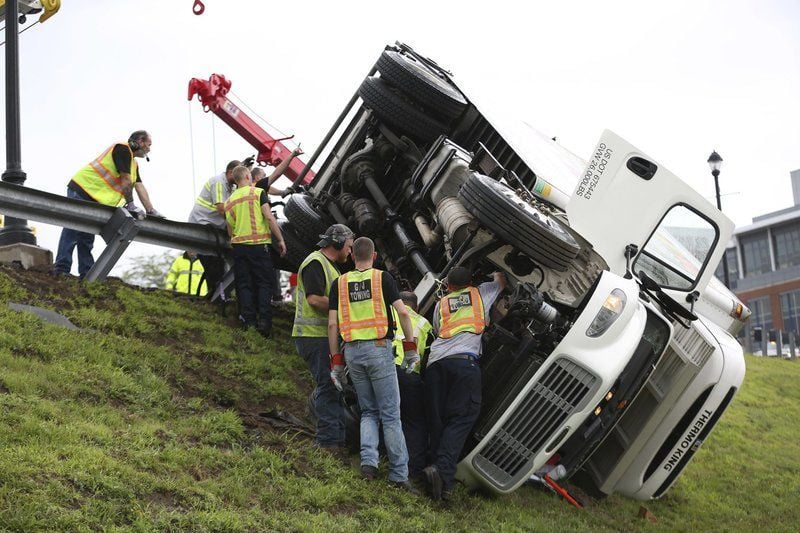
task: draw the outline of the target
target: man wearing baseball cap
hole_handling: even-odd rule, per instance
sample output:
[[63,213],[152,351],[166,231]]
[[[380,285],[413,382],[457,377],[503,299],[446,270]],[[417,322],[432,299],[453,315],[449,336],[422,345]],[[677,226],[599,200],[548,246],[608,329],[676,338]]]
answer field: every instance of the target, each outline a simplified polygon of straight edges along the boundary
[[316,385],[313,395],[314,406],[317,416],[316,441],[318,446],[328,448],[344,448],[345,438],[344,412],[339,399],[339,395],[330,378],[330,366],[327,334],[328,312],[328,297],[330,289],[340,274],[340,264],[346,262],[353,244],[354,233],[344,224],[334,224],[327,229],[318,242],[320,249],[309,254],[298,269],[297,284],[295,296],[296,310],[292,334],[299,354],[307,363]]

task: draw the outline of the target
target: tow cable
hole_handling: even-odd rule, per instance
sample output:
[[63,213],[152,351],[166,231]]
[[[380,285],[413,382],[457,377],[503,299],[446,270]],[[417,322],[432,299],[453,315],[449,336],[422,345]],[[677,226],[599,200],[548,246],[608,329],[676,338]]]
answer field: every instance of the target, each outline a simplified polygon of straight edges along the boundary
[[193,6],[192,10],[195,15],[201,15],[204,13],[205,7],[202,1],[200,0],[195,0]]

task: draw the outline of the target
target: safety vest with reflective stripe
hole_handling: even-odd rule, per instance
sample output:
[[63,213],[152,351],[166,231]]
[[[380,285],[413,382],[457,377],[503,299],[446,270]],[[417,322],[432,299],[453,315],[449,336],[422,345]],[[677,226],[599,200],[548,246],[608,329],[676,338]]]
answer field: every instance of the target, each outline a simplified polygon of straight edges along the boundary
[[[197,291],[204,272],[203,266],[198,259],[189,259],[181,254],[173,263],[167,275],[166,282],[166,286],[167,290],[193,295],[197,295]],[[200,287],[199,297],[207,294],[207,286],[205,280]]]
[[225,205],[226,219],[232,228],[231,244],[246,244],[250,245],[271,243],[271,236],[268,223],[261,210],[260,198],[263,190],[253,186],[247,186],[238,189],[232,193]]
[[224,198],[225,187],[221,181],[212,182],[211,180],[205,183],[203,190],[200,195],[196,198],[196,203],[210,211],[216,212],[216,205],[210,201],[205,199],[204,196],[208,196],[210,198]]
[[131,187],[138,179],[138,166],[132,151],[126,142],[122,142],[113,144],[92,161],[77,172],[71,179],[76,183],[91,197],[97,202],[105,205],[116,206],[121,205],[125,200],[123,183],[120,178],[120,174],[113,159],[113,150],[118,144],[126,147],[131,155],[130,173],[131,179]]
[[[417,352],[422,356],[427,348],[427,343],[432,327],[428,320],[406,305],[412,325],[412,330],[417,334]],[[393,307],[392,312],[397,329],[393,343],[396,356],[394,364],[401,365],[404,358],[404,351],[402,345],[404,338],[404,334],[399,324],[399,317]],[[418,364],[415,371],[419,372],[420,367]]]
[[354,271],[344,274],[338,278],[338,314],[339,330],[344,341],[383,339],[388,333],[388,318],[382,291],[382,271],[370,268],[364,271]]
[[325,279],[324,295],[328,296],[330,288],[340,274],[323,253],[318,250],[308,255],[298,269],[296,293],[296,306],[294,323],[292,333],[292,337],[327,337],[328,311],[321,312],[309,304],[307,300],[302,274],[303,270],[314,261],[318,261],[322,267]]
[[448,294],[440,300],[439,311],[439,338],[450,338],[459,333],[466,332],[474,334],[481,334],[486,327],[484,312],[484,308],[479,289],[475,287],[468,287]]

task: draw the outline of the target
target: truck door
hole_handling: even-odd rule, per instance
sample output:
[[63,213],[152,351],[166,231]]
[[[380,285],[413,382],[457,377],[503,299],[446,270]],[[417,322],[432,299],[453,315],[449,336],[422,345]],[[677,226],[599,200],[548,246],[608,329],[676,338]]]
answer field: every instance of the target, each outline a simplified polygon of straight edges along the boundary
[[570,226],[587,239],[607,262],[611,271],[621,275],[626,273],[626,245],[634,243],[638,248],[638,255],[631,260],[634,273],[644,271],[677,300],[689,308],[686,296],[695,291],[702,292],[712,276],[733,230],[733,223],[695,190],[654,160],[611,131],[606,130],[601,137],[566,207]]

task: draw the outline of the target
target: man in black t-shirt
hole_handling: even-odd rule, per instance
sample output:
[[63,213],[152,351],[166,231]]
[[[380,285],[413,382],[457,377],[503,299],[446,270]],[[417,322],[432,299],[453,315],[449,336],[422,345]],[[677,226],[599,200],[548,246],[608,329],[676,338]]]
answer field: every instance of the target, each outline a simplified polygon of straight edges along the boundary
[[298,273],[295,300],[296,307],[292,335],[298,353],[307,364],[316,386],[313,395],[314,408],[317,419],[315,441],[318,446],[325,448],[339,448],[345,446],[345,413],[340,402],[339,394],[331,380],[327,330],[329,304],[328,299],[329,290],[339,276],[341,265],[347,261],[353,242],[354,234],[348,227],[341,224],[334,224],[327,229],[318,242],[319,249],[309,254],[301,264]]
[[[126,208],[135,218],[142,219],[146,216],[164,218],[152,205],[147,190],[142,182],[140,169],[134,158],[147,157],[152,145],[152,138],[145,130],[137,130],[131,134],[127,143],[117,143],[108,148],[95,159],[77,172],[67,186],[67,198],[95,202],[115,206],[124,203]],[[94,241],[94,234],[79,231],[69,228],[64,228],[60,237],[54,269],[57,274],[69,274],[72,266],[72,254],[77,245],[78,252],[78,271],[82,279],[95,263],[91,253]],[[133,193],[134,189],[144,206],[144,211],[133,202]]]

